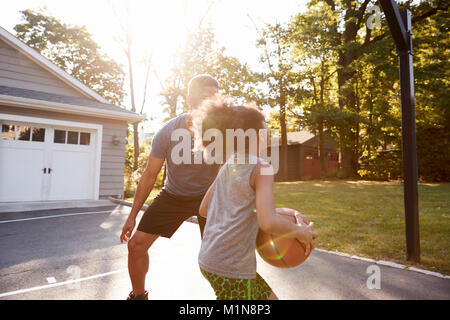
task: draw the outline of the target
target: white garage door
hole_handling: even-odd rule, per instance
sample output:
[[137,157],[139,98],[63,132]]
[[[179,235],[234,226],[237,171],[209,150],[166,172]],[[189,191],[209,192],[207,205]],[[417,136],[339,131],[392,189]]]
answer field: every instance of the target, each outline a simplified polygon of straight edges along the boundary
[[97,131],[89,128],[69,127],[4,120],[0,120],[1,129],[0,150],[0,202],[25,201],[67,200],[95,199],[96,156],[96,137]]

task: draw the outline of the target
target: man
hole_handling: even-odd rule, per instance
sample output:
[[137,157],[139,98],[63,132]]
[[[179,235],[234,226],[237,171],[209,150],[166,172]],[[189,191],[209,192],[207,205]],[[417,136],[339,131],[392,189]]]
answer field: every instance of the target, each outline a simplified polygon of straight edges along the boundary
[[[184,221],[192,216],[197,216],[202,236],[206,219],[199,215],[199,207],[204,195],[216,177],[218,170],[218,165],[198,164],[194,164],[194,155],[193,151],[194,143],[193,135],[191,135],[191,164],[182,163],[177,165],[171,157],[171,151],[180,141],[171,141],[171,133],[178,129],[191,130],[191,115],[183,114],[171,120],[162,127],[153,138],[151,150],[146,168],[139,182],[130,214],[122,229],[121,242],[128,241],[128,268],[132,286],[132,290],[127,299],[132,300],[148,300],[148,293],[145,289],[145,280],[149,265],[148,250],[159,236],[170,238]],[[190,81],[188,88],[187,104],[192,109],[197,108],[205,98],[215,95],[218,91],[218,82],[209,75],[198,75]],[[145,212],[133,237],[131,235],[134,229],[137,215],[152,190],[158,174],[162,166],[166,160],[166,178],[163,189]]]

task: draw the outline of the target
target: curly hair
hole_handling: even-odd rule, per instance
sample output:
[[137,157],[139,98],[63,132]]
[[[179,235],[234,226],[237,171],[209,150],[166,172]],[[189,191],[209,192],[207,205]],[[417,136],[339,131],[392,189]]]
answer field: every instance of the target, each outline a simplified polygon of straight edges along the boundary
[[[192,118],[195,135],[196,145],[196,149],[203,149],[214,141],[204,140],[204,136],[205,132],[211,129],[219,130],[223,137],[226,137],[227,130],[237,130],[241,129],[245,132],[250,129],[254,129],[257,133],[259,129],[265,129],[265,118],[256,105],[251,103],[244,105],[232,105],[227,97],[219,95],[215,95],[214,97],[204,100],[198,108],[192,112]],[[227,150],[226,139],[223,140],[223,153],[222,163],[225,161],[226,151]],[[249,151],[249,139],[245,138],[245,150]],[[233,142],[235,153],[237,150],[236,136]]]

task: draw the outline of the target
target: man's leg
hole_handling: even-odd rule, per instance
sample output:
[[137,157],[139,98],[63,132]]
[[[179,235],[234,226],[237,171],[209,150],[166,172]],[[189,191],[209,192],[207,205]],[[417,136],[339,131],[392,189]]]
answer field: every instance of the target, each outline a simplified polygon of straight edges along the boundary
[[145,280],[146,276],[149,266],[149,258],[148,251],[151,246],[154,242],[160,235],[149,234],[141,231],[136,231],[135,233],[128,243],[128,265],[129,275],[131,280],[133,293],[137,296],[145,293]]
[[203,234],[206,222],[206,218],[203,217],[199,215],[197,215],[197,218],[200,230],[201,238],[202,240],[203,238]]

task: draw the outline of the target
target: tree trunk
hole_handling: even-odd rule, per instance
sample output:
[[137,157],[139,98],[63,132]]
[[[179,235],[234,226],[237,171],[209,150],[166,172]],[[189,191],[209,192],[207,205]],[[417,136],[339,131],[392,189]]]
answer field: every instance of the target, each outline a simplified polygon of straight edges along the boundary
[[139,150],[139,144],[138,127],[139,123],[134,123],[133,125],[133,129],[134,149],[134,156],[133,171],[137,170],[138,168]]
[[319,134],[318,133],[319,139],[319,151],[320,171],[320,178],[324,178],[326,171],[327,173],[327,169],[325,165],[325,160],[324,141],[324,131],[323,122],[322,118],[319,122],[318,128]]
[[[129,68],[130,86],[131,105],[133,113],[134,112],[136,112],[136,108],[134,92],[133,69],[132,61],[131,46],[131,42],[132,41],[128,40],[128,47],[127,56]],[[136,171],[138,169],[139,149],[138,123],[134,123],[133,125],[134,147],[134,156],[133,171]]]
[[[352,164],[352,158],[351,137],[351,128],[345,125],[342,125],[339,130],[340,168],[348,175],[352,175],[353,171]],[[338,72],[338,83],[339,93],[343,89],[346,83],[352,76],[351,74],[340,69]],[[341,93],[338,100],[340,110],[343,111],[346,105],[349,106],[351,102],[351,94],[348,93],[342,97]],[[341,59],[345,61],[344,57]]]
[[[318,124],[319,138],[319,151],[320,173],[320,178],[323,178],[327,170],[325,163],[324,140],[324,121],[322,116],[320,116]],[[325,88],[324,69],[324,62],[322,59],[322,71],[320,85],[320,104],[322,112],[325,110],[324,95]]]
[[284,181],[288,180],[288,144],[287,139],[286,116],[286,99],[283,88],[281,82],[280,87],[280,117],[281,139],[281,157],[283,161],[281,166],[282,168],[282,178]]

